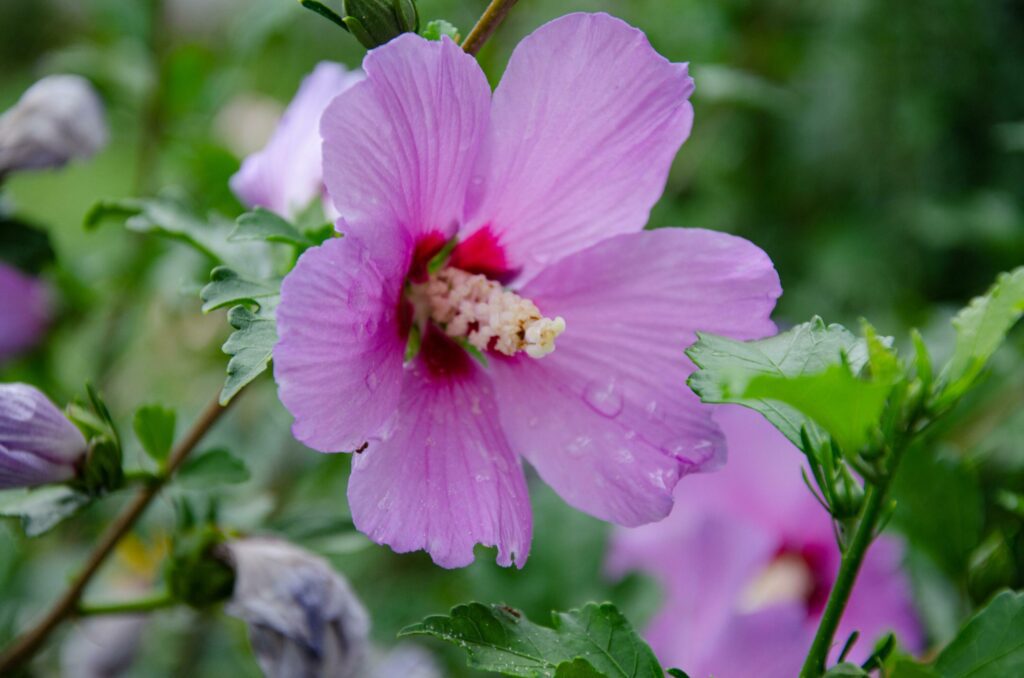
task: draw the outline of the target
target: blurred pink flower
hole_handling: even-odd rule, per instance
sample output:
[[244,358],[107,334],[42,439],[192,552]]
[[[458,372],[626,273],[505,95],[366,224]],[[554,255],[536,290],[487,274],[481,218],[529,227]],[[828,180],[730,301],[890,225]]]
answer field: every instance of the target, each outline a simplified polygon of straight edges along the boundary
[[274,134],[262,150],[246,158],[238,172],[231,178],[230,187],[247,208],[263,207],[291,219],[323,193],[323,179],[319,122],[324,109],[333,98],[363,78],[360,71],[349,71],[339,63],[321,62],[303,81],[298,91],[286,110]]
[[[676,506],[669,518],[660,523],[614,533],[610,565],[616,574],[636,569],[653,575],[664,589],[664,603],[645,635],[664,664],[681,668],[695,678],[748,678],[790,678],[798,674],[834,580],[840,557],[829,516],[813,497],[800,476],[800,452],[757,413],[731,405],[715,414],[728,441],[729,462],[721,472],[678,488]],[[837,634],[833,660],[854,629],[862,635],[849,657],[862,662],[883,633],[893,630],[902,646],[917,650],[923,638],[912,604],[909,583],[900,569],[901,547],[895,539],[883,535],[870,549]]]
[[[324,452],[370,447],[355,457],[348,492],[354,524],[370,538],[402,552],[425,549],[440,566],[457,567],[472,563],[475,543],[497,547],[500,564],[522,566],[530,549],[532,521],[521,456],[572,506],[606,520],[632,526],[660,519],[672,509],[672,489],[682,475],[716,465],[723,445],[709,412],[684,385],[691,368],[683,353],[698,328],[744,339],[772,332],[769,316],[781,288],[768,256],[742,238],[697,229],[642,230],[664,186],[671,161],[692,127],[688,66],[669,62],[654,51],[641,31],[605,14],[572,14],[541,27],[518,46],[494,95],[476,61],[447,38],[433,43],[408,33],[367,54],[366,79],[335,99],[323,115],[325,181],[346,235],[306,251],[283,284],[274,361],[281,400],[296,418],[292,432],[305,444]],[[455,236],[459,241],[443,269],[427,264]],[[412,327],[423,337],[417,356],[406,364],[403,359]],[[487,356],[486,368],[469,356],[467,345]]]
[[40,341],[50,321],[50,298],[44,283],[38,279],[28,275],[13,267],[0,263],[0,364],[31,348]]

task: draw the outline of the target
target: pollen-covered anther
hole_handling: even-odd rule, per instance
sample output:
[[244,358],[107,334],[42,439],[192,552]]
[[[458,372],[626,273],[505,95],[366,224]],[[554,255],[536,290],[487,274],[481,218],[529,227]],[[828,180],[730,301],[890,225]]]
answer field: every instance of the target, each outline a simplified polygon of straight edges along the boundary
[[417,322],[431,321],[442,328],[449,337],[465,339],[472,346],[482,351],[491,348],[510,357],[524,350],[530,358],[541,358],[554,351],[556,338],[565,330],[566,324],[562,317],[545,318],[534,303],[480,274],[472,274],[457,268],[445,268],[429,277],[425,283],[413,286],[411,295]]

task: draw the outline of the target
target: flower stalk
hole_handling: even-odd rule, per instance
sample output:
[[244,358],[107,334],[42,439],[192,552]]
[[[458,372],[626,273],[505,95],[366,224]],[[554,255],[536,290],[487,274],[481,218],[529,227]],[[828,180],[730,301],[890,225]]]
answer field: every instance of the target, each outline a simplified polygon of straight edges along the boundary
[[152,595],[134,600],[101,604],[79,605],[75,611],[75,616],[82,617],[121,614],[134,614],[150,612],[155,610],[173,607],[179,603],[168,591],[162,591]]
[[172,451],[164,471],[151,482],[143,485],[132,500],[106,529],[80,572],[69,587],[36,625],[16,638],[0,656],[0,675],[8,675],[31,659],[40,649],[55,629],[66,619],[77,613],[79,602],[87,586],[120,541],[130,530],[200,441],[227,410],[216,397],[202,412],[192,427]]
[[489,5],[461,45],[464,51],[475,56],[504,20],[508,13],[518,0],[493,0]]
[[887,498],[889,481],[885,480],[882,484],[869,486],[865,494],[864,505],[855,530],[847,546],[843,551],[839,570],[810,649],[800,674],[800,678],[818,678],[824,674],[827,659],[837,629],[848,602],[865,556],[876,535],[878,525],[883,514]]

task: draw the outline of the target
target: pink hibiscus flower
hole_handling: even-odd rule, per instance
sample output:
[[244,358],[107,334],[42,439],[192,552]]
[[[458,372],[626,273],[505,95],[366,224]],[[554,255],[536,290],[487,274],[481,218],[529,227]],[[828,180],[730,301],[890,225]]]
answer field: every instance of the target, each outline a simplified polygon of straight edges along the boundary
[[[652,574],[664,588],[664,605],[645,632],[648,640],[665,665],[681,667],[695,678],[791,678],[799,673],[838,570],[840,556],[829,517],[804,484],[800,474],[801,453],[757,413],[731,405],[716,415],[729,443],[730,460],[725,470],[680,489],[672,516],[657,524],[615,532],[610,561],[613,572],[640,570]],[[900,569],[901,547],[893,538],[883,536],[870,548],[838,632],[832,660],[855,629],[862,635],[849,658],[861,662],[870,654],[874,642],[891,630],[905,648],[919,649],[923,637],[911,601],[909,582]]]
[[[681,476],[721,462],[721,432],[684,383],[692,368],[683,353],[698,328],[737,337],[759,337],[774,330],[768,317],[780,292],[778,277],[764,252],[734,236],[694,229],[641,230],[663,188],[671,161],[692,127],[691,82],[686,65],[671,63],[653,51],[643,33],[608,15],[573,14],[541,27],[518,46],[494,95],[477,63],[448,38],[434,43],[408,33],[367,54],[366,79],[332,101],[322,118],[325,182],[346,236],[306,251],[283,284],[274,361],[281,400],[295,417],[294,436],[324,452],[370,447],[355,457],[347,494],[356,528],[399,552],[424,549],[443,567],[472,563],[476,543],[497,547],[499,564],[523,566],[530,548],[532,521],[521,457],[570,504],[600,518],[631,526],[657,520],[670,513],[673,487]],[[442,268],[426,265],[454,237],[458,242]],[[423,339],[414,359],[403,360],[412,327]],[[486,355],[487,365],[478,364],[465,347]]]

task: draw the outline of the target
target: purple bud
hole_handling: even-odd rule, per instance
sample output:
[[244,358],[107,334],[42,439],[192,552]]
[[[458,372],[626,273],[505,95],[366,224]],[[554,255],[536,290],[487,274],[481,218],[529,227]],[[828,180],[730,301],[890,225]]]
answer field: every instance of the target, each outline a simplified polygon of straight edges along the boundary
[[82,434],[44,394],[34,387],[26,384],[0,384],[0,489],[27,487],[68,480],[76,476],[76,465],[81,462],[87,451],[87,443]]
[[10,171],[61,167],[72,159],[91,157],[107,143],[108,133],[102,102],[88,80],[76,75],[53,75],[39,80],[26,91],[15,105],[0,116],[0,176]]
[[253,648],[264,674],[269,678],[289,678],[293,676],[352,678],[366,676],[369,618],[363,606],[344,579],[324,559],[283,541],[266,538],[248,538],[229,542],[223,545],[236,576],[233,595],[225,611],[247,622]]

